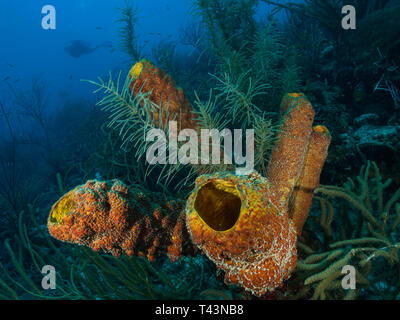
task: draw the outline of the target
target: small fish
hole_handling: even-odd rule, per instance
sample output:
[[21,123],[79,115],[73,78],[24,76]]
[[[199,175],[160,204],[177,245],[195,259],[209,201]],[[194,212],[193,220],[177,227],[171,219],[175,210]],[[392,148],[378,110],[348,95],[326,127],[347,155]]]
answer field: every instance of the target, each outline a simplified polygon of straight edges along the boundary
[[96,30],[102,30],[102,27],[98,26],[97,25]]
[[366,94],[365,90],[365,86],[363,82],[359,82],[356,86],[353,93],[353,98],[356,103],[361,102],[364,98]]
[[168,38],[171,38],[172,36],[172,34],[168,34]]
[[388,68],[387,67],[387,71],[392,72],[398,69],[398,66],[394,65],[392,66]]
[[69,79],[72,79],[72,74],[70,74],[69,77]]
[[8,66],[12,68],[14,68],[14,65],[9,63],[7,63]]
[[17,79],[13,82],[16,83],[20,81],[20,79]]
[[154,35],[154,33],[152,32],[150,32],[149,35]]
[[160,36],[162,34],[158,33],[156,34]]
[[6,81],[10,79],[10,78],[11,77],[7,76],[2,80],[5,81]]

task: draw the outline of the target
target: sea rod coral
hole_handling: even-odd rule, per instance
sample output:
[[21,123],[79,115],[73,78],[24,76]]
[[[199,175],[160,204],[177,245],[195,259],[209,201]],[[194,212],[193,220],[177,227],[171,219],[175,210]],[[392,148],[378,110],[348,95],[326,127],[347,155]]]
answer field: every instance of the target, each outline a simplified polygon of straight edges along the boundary
[[[314,190],[319,184],[319,177],[326,158],[330,139],[329,131],[323,126],[313,127],[314,111],[308,99],[301,93],[290,93],[283,98],[281,110],[284,119],[275,145],[265,178],[256,172],[241,176],[226,172],[199,176],[183,210],[183,206],[165,199],[159,205],[166,211],[149,213],[146,209],[146,202],[153,201],[153,195],[141,193],[131,189],[118,180],[104,181],[91,180],[67,193],[53,207],[49,216],[48,225],[50,234],[60,240],[86,245],[95,250],[103,250],[118,255],[124,251],[129,255],[146,255],[151,261],[157,253],[166,252],[172,261],[185,254],[193,254],[198,247],[220,268],[225,270],[225,282],[238,284],[258,297],[282,285],[289,277],[296,264],[297,258],[296,248],[297,238],[308,215]],[[193,128],[197,124],[190,118],[191,108],[185,98],[182,103],[183,92],[179,93],[171,79],[165,76],[149,63],[143,61],[134,65],[130,73],[132,79],[144,78],[140,86],[142,90],[150,84],[157,87],[150,91],[150,98],[156,101],[169,101],[175,114],[184,115],[182,122]],[[155,77],[155,81],[148,81],[151,76]],[[135,93],[135,86],[130,89]]]

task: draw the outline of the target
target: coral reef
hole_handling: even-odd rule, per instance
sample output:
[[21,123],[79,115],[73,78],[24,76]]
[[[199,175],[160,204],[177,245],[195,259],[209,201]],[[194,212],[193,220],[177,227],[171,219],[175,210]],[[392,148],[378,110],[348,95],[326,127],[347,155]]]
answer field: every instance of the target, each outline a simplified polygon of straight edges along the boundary
[[[0,299],[346,299],[400,300],[400,55],[399,0],[307,0],[301,1],[257,0],[191,0],[193,18],[179,34],[149,33],[139,26],[140,12],[132,0],[124,0],[121,8],[117,8],[119,35],[110,51],[122,50],[128,61],[122,62],[114,55],[108,80],[89,81],[102,96],[96,105],[87,95],[79,98],[73,87],[53,83],[49,92],[42,81],[33,79],[32,88],[24,86],[29,74],[19,83],[17,60],[10,65],[0,88],[0,152]],[[144,139],[150,129],[162,130],[169,139],[167,123],[176,120],[180,129],[254,129],[254,171],[245,177],[233,173],[236,163],[215,165],[171,163],[150,165],[145,158],[150,143]],[[344,31],[341,27],[343,5],[353,5],[357,12],[357,29]],[[44,291],[42,266],[54,266],[57,276],[57,289]],[[345,289],[343,270],[355,267],[356,289]],[[49,108],[55,101],[48,96],[60,97],[59,108]],[[108,64],[104,56],[92,57],[100,63]],[[212,144],[226,139],[212,137]],[[120,73],[115,63],[125,65]],[[76,80],[76,74],[70,74],[69,82]],[[178,141],[179,148],[187,141]]]
[[[101,249],[118,256],[123,250],[129,255],[146,255],[152,261],[156,253],[166,252],[173,262],[182,255],[195,251],[193,245],[188,243],[187,230],[194,244],[204,252],[220,268],[226,271],[225,282],[238,284],[255,295],[260,296],[280,286],[290,275],[296,264],[296,237],[301,231],[311,206],[313,191],[319,184],[319,176],[326,157],[330,139],[328,130],[322,126],[312,127],[314,110],[303,93],[291,93],[284,97],[281,106],[283,121],[268,169],[268,179],[254,172],[247,176],[238,176],[227,173],[217,173],[213,175],[202,175],[197,179],[195,188],[187,200],[185,218],[179,208],[169,205],[171,213],[165,216],[158,211],[154,211],[152,216],[143,215],[135,203],[155,201],[149,197],[131,192],[128,187],[118,180],[103,182],[91,180],[67,193],[52,208],[48,222],[49,233],[59,240],[86,245],[97,251]],[[140,62],[131,69],[130,76],[137,79],[143,73],[144,64]],[[160,99],[162,93],[157,93],[153,99]]]
[[[138,196],[144,201],[152,201],[150,196],[144,200],[140,195],[131,193],[127,187],[117,180],[106,182],[92,181],[69,192],[54,205],[50,214],[48,226],[51,234],[58,239],[86,245],[95,250],[102,250],[118,255],[123,251],[130,255],[136,254],[145,255],[152,261],[156,253],[166,252],[173,262],[177,257],[194,251],[193,245],[187,243],[187,227],[195,246],[203,250],[218,267],[226,271],[225,280],[240,285],[255,295],[260,296],[280,286],[288,278],[296,263],[296,235],[300,234],[311,205],[313,191],[318,185],[321,171],[330,141],[329,131],[323,126],[312,127],[315,112],[303,93],[286,94],[281,104],[282,123],[269,165],[265,165],[267,161],[261,157],[268,178],[254,173],[247,177],[239,177],[221,172],[211,175],[200,176],[197,180],[195,189],[187,202],[185,218],[180,211],[165,216],[156,211],[152,216],[145,215],[132,204]],[[178,117],[181,128],[196,128],[200,125],[212,129],[218,116],[210,116],[211,109],[214,105],[210,100],[205,106],[197,99],[198,111],[194,113],[182,90],[177,88],[171,78],[147,60],[141,60],[132,67],[120,95],[111,81],[107,84],[101,82],[98,86],[110,94],[99,103],[114,112],[111,125],[123,123],[121,130],[132,127],[132,123],[141,126],[148,123],[165,129],[169,120]],[[229,73],[223,79],[215,78],[220,82],[219,90],[225,94],[228,108],[236,120],[244,121],[237,114],[245,114],[249,123],[255,121],[270,141],[269,133],[270,124],[260,115],[257,107],[252,102],[253,98],[261,93],[265,86],[253,82],[244,96],[237,84],[232,84]],[[271,147],[263,140],[257,142],[262,146],[263,154]],[[195,113],[200,116],[198,122],[194,118]],[[132,134],[127,141],[131,141],[136,135]],[[136,116],[145,113],[145,119]],[[197,169],[197,173],[205,172]]]
[[77,187],[66,194],[53,205],[48,221],[48,229],[50,234],[59,240],[88,246],[96,251],[101,250],[111,253],[115,256],[119,256],[124,250],[128,255],[146,256],[151,262],[159,252],[166,252],[173,262],[183,254],[188,254],[195,251],[188,239],[184,225],[182,203],[175,201],[168,201],[164,198],[159,207],[155,204],[161,202],[160,197],[146,195],[141,192],[131,190],[119,180],[103,181],[90,180],[85,184]]

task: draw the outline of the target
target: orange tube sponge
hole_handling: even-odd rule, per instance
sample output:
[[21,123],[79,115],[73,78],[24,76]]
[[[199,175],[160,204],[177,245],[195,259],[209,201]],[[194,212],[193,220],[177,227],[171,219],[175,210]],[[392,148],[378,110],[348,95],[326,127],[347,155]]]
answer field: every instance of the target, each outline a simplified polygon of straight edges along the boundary
[[293,192],[289,205],[289,217],[293,220],[297,233],[301,234],[302,229],[311,207],[314,189],[319,186],[319,180],[323,165],[326,159],[328,153],[328,149],[331,139],[329,132],[327,128],[321,125],[314,127],[310,139],[302,170]]
[[296,232],[291,222],[288,218],[286,209],[282,205],[278,194],[270,182],[257,173],[253,173],[248,176],[239,176],[227,173],[217,173],[212,175],[203,175],[197,179],[195,188],[188,199],[186,207],[186,222],[193,241],[217,266],[225,271],[225,283],[237,283],[255,295],[260,296],[280,286],[290,275],[295,266],[297,258],[296,251]]
[[281,111],[284,115],[282,125],[278,137],[278,142],[273,150],[270,162],[268,167],[267,176],[276,188],[280,195],[283,205],[288,207],[289,214],[289,218],[293,220],[297,233],[301,234],[303,226],[307,218],[312,203],[313,191],[319,184],[319,179],[322,168],[327,156],[328,148],[331,140],[328,129],[323,126],[312,127],[314,116],[314,111],[310,103],[303,93],[289,93],[283,98],[281,106]]
[[302,168],[310,137],[312,130],[312,125],[315,113],[311,105],[305,96],[300,93],[289,93],[282,99],[281,110],[284,116],[278,137],[277,143],[273,150],[267,171],[267,176],[277,190],[283,203],[287,205]]
[[58,201],[53,206],[48,219],[48,229],[50,234],[59,240],[88,246],[96,251],[102,250],[118,256],[124,251],[129,255],[147,256],[148,260],[153,260],[158,253],[167,253],[171,260],[174,261],[183,254],[194,253],[194,248],[189,239],[183,220],[183,203],[176,201],[166,201],[166,199],[155,194],[145,196],[141,191],[131,190],[119,180],[104,181],[90,180],[83,185],[77,187],[66,194]]
[[[171,77],[147,60],[143,59],[135,64],[131,69],[129,74],[133,81],[131,83],[130,88],[133,94],[137,94],[140,90],[143,93],[150,92],[150,100],[154,103],[162,107],[162,124],[165,126],[167,120],[166,118],[167,112],[171,120],[175,115],[175,119],[180,124],[180,128],[183,129],[189,128],[196,129],[198,125],[194,118],[193,109],[189,102],[186,98],[181,88],[177,88]],[[160,125],[159,112],[152,115],[156,125]]]

